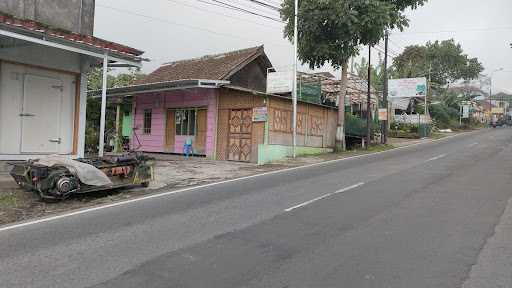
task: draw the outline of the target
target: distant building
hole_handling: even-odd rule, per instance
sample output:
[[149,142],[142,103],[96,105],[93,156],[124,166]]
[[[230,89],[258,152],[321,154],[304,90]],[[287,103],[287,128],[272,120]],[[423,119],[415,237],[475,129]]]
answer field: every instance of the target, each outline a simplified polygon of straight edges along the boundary
[[[301,83],[320,83],[321,89],[320,102],[325,105],[338,106],[339,98],[341,91],[341,80],[337,79],[330,72],[321,72],[319,73],[299,73],[299,99],[300,97]],[[354,74],[348,74],[348,80],[345,101],[345,105],[351,113],[366,118],[368,87],[367,81]],[[371,110],[374,111],[378,110],[379,93],[371,86]]]

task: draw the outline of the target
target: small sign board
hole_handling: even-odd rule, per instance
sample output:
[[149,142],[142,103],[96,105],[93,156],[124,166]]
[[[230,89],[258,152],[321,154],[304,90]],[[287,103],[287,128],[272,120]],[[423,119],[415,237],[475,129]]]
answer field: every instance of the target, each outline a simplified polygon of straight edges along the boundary
[[281,72],[271,72],[267,74],[267,93],[287,93],[292,91],[293,87],[293,71],[285,71]]
[[504,114],[504,108],[497,107],[493,107],[491,111],[492,114]]
[[378,113],[378,120],[381,121],[387,121],[388,119],[388,110],[385,108],[379,108]]
[[462,116],[460,116],[464,119],[465,119],[469,118],[470,110],[470,106],[468,105],[463,105],[462,108]]
[[390,79],[388,83],[389,85],[389,98],[406,98],[421,97],[425,97],[427,93],[427,79],[424,77],[420,78],[416,78],[394,79]]
[[253,117],[252,121],[255,122],[266,122],[268,119],[268,110],[266,106],[264,107],[257,107],[253,108]]

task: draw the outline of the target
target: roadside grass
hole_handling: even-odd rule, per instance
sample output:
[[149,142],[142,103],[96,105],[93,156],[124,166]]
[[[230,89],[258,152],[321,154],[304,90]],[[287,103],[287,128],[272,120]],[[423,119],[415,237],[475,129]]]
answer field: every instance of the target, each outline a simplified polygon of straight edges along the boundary
[[337,152],[329,153],[321,155],[321,157],[325,160],[341,159],[356,156],[369,154],[381,152],[394,149],[398,147],[395,146],[390,144],[375,144],[369,146],[368,149],[360,148],[362,147],[354,148],[341,152]]
[[394,145],[388,144],[373,144],[368,147],[368,149],[360,148],[351,149],[346,151],[336,153],[337,155],[348,156],[364,154],[368,154],[372,153],[381,152],[389,150],[396,148]]
[[449,135],[444,133],[438,133],[434,132],[432,133],[430,138],[431,138],[435,140],[441,139],[446,137]]
[[8,192],[4,193],[1,193],[0,196],[0,208],[8,208],[17,207],[20,201],[18,198],[18,193],[14,192]]

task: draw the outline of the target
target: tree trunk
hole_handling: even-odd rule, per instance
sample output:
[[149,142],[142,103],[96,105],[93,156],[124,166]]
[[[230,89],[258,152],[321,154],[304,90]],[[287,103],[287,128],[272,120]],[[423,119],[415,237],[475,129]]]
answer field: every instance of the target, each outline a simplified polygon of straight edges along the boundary
[[344,124],[345,116],[345,98],[347,89],[348,79],[348,61],[344,61],[346,62],[342,65],[341,78],[341,84],[340,93],[338,101],[338,121],[337,126],[335,151],[338,152],[345,151],[346,147],[345,134]]

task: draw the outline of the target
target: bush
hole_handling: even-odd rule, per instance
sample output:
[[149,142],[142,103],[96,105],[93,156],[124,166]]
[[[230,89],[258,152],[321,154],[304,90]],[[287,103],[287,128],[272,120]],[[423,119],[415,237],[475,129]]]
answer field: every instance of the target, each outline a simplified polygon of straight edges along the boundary
[[434,122],[436,127],[440,129],[459,129],[459,110],[455,108],[446,105],[442,103],[438,103],[440,104],[435,104],[430,106],[430,114]]
[[[347,136],[364,137],[367,135],[367,123],[366,119],[361,119],[360,117],[353,115],[349,113],[345,113],[345,130]],[[371,128],[372,138],[380,131],[380,127],[378,121],[371,121]]]
[[391,123],[390,128],[389,135],[390,137],[401,138],[408,138],[413,139],[420,138],[420,136],[418,132],[418,125],[416,124],[402,123],[393,122],[395,123]]

